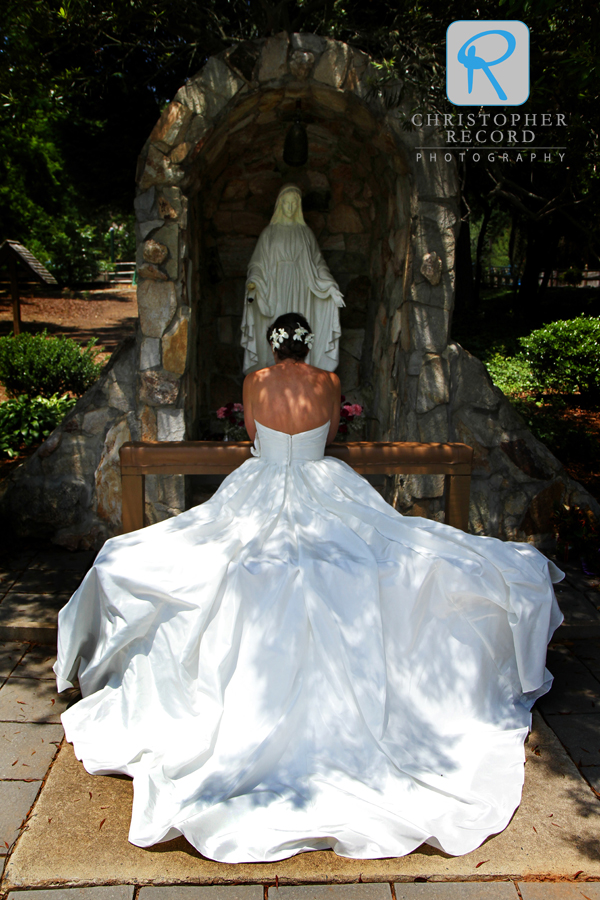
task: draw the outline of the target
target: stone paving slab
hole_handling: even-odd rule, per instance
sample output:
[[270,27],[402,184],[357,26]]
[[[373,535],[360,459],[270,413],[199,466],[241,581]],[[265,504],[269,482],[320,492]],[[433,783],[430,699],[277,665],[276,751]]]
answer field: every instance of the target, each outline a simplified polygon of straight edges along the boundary
[[69,601],[70,593],[43,594],[31,593],[18,593],[11,589],[0,603],[0,640],[30,641],[56,646],[57,634],[57,618],[59,610]]
[[0,722],[23,722],[56,724],[60,722],[60,715],[67,708],[71,692],[64,692],[59,695],[56,691],[56,686],[50,682],[24,678],[11,677],[0,690]]
[[386,883],[361,883],[359,884],[325,885],[303,885],[274,887],[270,888],[271,900],[392,900],[390,885]]
[[21,643],[9,641],[10,642],[0,642],[0,682],[9,675],[22,657],[28,646]]
[[574,640],[596,638],[600,638],[600,593],[596,590],[590,590],[591,583],[596,580],[583,576],[580,572],[567,575],[567,581],[555,586],[556,596],[564,616],[564,622],[557,630],[554,636],[554,640]]
[[594,676],[600,680],[600,640],[588,640],[580,642],[579,649],[579,658]]
[[489,882],[419,883],[406,884],[398,883],[394,885],[397,900],[519,900],[516,888],[512,881]]
[[597,713],[566,716],[554,715],[547,715],[547,722],[560,739],[572,758],[578,766],[600,766],[600,706]]
[[22,573],[10,588],[11,592],[44,595],[59,593],[67,593],[71,595],[79,585],[85,572],[78,569],[47,568],[32,566]]
[[138,900],[264,900],[264,891],[262,885],[205,885],[199,886],[182,885],[178,886],[156,886],[144,887],[140,890]]
[[600,766],[581,766],[580,770],[582,774],[597,792],[600,796]]
[[55,682],[56,676],[51,668],[56,660],[56,648],[45,645],[41,645],[31,649],[19,662],[12,675],[21,678],[30,678]]
[[15,582],[20,574],[31,564],[35,557],[35,551],[24,551],[11,554],[8,559],[5,555],[0,562],[0,592],[7,590],[10,585]]
[[89,776],[76,759],[70,744],[63,744],[29,820],[7,863],[3,884],[6,891],[25,887],[76,886],[107,883],[186,884],[276,883],[283,884],[375,882],[408,882],[417,877],[446,881],[575,876],[600,879],[600,802],[580,775],[555,736],[536,713],[535,728],[527,746],[526,779],[522,803],[506,830],[466,856],[452,857],[426,846],[402,858],[359,860],[341,858],[330,851],[308,852],[276,863],[222,864],[203,858],[182,838],[144,850],[127,843],[133,789],[129,778]]
[[21,891],[16,891],[9,893],[8,900],[132,900],[135,889],[133,885],[116,885],[112,886],[101,886],[86,888],[73,888],[65,890],[34,890],[25,892]]
[[41,781],[28,782],[22,781],[0,781],[0,808],[2,812],[0,819],[0,855],[6,855],[10,847],[18,836],[22,822],[26,818],[40,788]]
[[544,715],[555,713],[600,712],[600,682],[579,659],[575,658],[569,651],[568,647],[561,645],[553,645],[548,649],[547,660],[547,667],[554,676],[554,688],[537,702]]
[[0,723],[0,779],[16,780],[33,778],[43,780],[63,738],[63,730],[61,725],[43,725],[24,723]]
[[523,900],[600,900],[600,883],[587,882],[571,884],[567,883],[537,883],[519,882],[518,884]]

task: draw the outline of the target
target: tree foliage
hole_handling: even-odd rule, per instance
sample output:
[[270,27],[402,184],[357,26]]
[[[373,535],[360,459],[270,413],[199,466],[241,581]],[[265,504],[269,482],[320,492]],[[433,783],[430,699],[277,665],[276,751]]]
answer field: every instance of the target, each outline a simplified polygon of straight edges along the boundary
[[532,91],[524,112],[566,112],[570,124],[566,134],[544,133],[550,142],[569,145],[564,166],[496,163],[464,166],[462,172],[465,223],[491,210],[488,221],[496,221],[500,212],[512,232],[511,247],[520,258],[522,286],[537,287],[537,273],[560,253],[580,267],[598,260],[598,232],[594,209],[598,194],[598,139],[600,10],[588,0],[575,0],[568,4],[554,0],[455,0],[428,2],[421,0],[228,0],[104,0],[6,0],[0,44],[0,120],[4,151],[0,158],[0,236],[23,241],[64,279],[77,277],[105,252],[102,239],[112,221],[127,225],[132,206],[136,157],[161,111],[187,77],[199,70],[209,56],[235,43],[285,31],[312,31],[344,40],[368,52],[379,64],[378,90],[388,105],[395,105],[410,93],[415,107],[451,112],[445,93],[445,35],[448,24],[455,19],[521,18],[531,29]]

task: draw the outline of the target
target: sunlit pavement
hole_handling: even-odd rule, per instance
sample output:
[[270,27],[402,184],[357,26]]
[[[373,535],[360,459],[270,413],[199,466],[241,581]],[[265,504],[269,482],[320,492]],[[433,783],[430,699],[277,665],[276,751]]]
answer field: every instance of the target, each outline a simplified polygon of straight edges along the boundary
[[540,701],[527,749],[526,782],[522,805],[506,831],[465,857],[453,858],[426,848],[397,860],[345,860],[330,853],[302,854],[280,863],[225,865],[203,859],[182,839],[144,851],[127,843],[131,788],[128,779],[88,776],[64,740],[59,715],[77,694],[57,695],[51,666],[55,658],[56,616],[93,561],[92,552],[71,553],[42,546],[22,546],[0,565],[0,863],[2,900],[28,889],[27,900],[139,900],[187,900],[267,900],[267,893],[279,900],[454,900],[484,897],[529,900],[600,900],[600,578],[583,576],[579,564],[561,564],[567,576],[556,592],[566,618],[549,650],[548,666],[555,677],[554,689]]

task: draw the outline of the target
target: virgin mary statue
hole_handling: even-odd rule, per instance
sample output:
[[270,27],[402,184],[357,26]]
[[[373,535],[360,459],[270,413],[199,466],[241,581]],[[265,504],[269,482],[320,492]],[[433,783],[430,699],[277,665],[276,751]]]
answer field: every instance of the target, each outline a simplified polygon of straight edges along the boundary
[[286,185],[279,192],[271,222],[261,233],[248,268],[241,343],[245,350],[243,367],[245,373],[272,365],[275,360],[266,339],[267,327],[279,316],[288,312],[298,312],[307,318],[315,336],[314,345],[306,360],[309,364],[332,372],[338,366],[340,329],[339,308],[345,305],[338,285],[325,263],[313,232],[306,224],[303,216],[300,189],[293,185]]

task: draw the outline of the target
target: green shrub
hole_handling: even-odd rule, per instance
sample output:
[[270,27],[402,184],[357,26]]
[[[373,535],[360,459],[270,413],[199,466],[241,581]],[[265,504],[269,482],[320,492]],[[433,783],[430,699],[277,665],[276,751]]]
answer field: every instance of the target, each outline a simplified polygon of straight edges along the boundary
[[100,349],[95,347],[96,339],[91,340],[84,349],[75,341],[64,336],[48,337],[45,331],[38,334],[23,333],[17,336],[0,337],[0,380],[11,398],[21,394],[31,397],[51,397],[69,392],[79,396],[96,381],[102,366],[95,361]]
[[0,404],[0,454],[4,456],[15,457],[20,449],[43,441],[63,419],[77,401],[66,396],[60,397],[56,396],[48,398],[40,397],[29,398],[23,395],[17,398],[7,400]]
[[507,357],[497,352],[485,359],[485,365],[495,385],[499,387],[505,395],[511,396],[520,394],[534,390],[536,386],[532,376],[531,368],[529,362],[520,354],[513,357]]
[[595,399],[600,398],[600,317],[591,317],[583,314],[574,319],[556,321],[532,332],[529,336],[520,339],[523,354],[530,366],[533,375],[543,389],[572,393],[576,391]]

